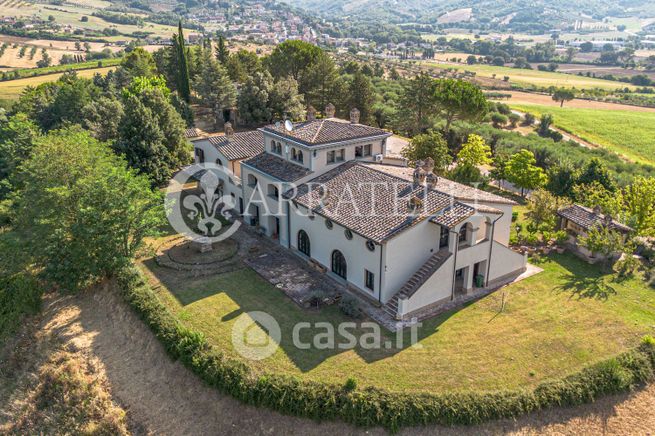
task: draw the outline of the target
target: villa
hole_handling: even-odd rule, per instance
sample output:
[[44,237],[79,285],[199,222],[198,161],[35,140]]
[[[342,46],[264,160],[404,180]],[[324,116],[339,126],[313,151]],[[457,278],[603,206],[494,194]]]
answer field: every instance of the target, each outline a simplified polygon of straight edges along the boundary
[[514,201],[439,177],[433,173],[434,163],[429,159],[409,169],[404,160],[388,155],[386,148],[392,133],[359,123],[359,111],[352,109],[349,120],[335,119],[333,105],[325,109],[326,118],[317,119],[310,107],[306,122],[269,125],[252,132],[234,133],[228,124],[225,136],[199,137],[193,141],[197,163],[213,163],[230,170],[221,179],[223,194],[233,197],[236,210],[245,221],[361,296],[378,303],[394,319],[405,320],[453,301],[456,297],[484,289],[496,288],[513,280],[527,269],[527,257],[508,248]]

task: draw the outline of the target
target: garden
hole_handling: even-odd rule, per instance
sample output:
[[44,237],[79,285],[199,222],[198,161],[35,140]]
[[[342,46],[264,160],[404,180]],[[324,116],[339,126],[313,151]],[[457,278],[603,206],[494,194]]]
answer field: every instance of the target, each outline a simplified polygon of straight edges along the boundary
[[[299,380],[341,385],[351,378],[361,388],[374,387],[394,392],[435,393],[470,391],[490,391],[534,387],[548,380],[560,378],[626,351],[639,344],[643,336],[654,333],[655,293],[644,281],[641,272],[628,277],[587,264],[570,254],[552,253],[533,257],[532,262],[544,269],[542,273],[506,287],[482,299],[423,322],[418,331],[418,346],[411,346],[408,336],[402,348],[355,349],[297,349],[291,341],[293,327],[300,322],[326,322],[336,327],[339,323],[363,321],[349,317],[336,305],[310,310],[298,306],[281,291],[246,266],[226,273],[197,277],[159,266],[151,259],[144,259],[140,264],[159,301],[180,324],[189,330],[201,333],[210,345],[230,358],[245,364],[258,375],[271,374],[290,376]],[[250,311],[263,311],[273,316],[281,327],[282,337],[277,351],[269,358],[259,361],[246,361],[233,348],[231,335],[232,327],[240,316]],[[352,333],[358,338],[369,332],[358,324]],[[395,333],[382,330],[384,340],[396,341]],[[321,330],[309,329],[304,332],[307,342]],[[268,335],[262,328],[259,335]]]

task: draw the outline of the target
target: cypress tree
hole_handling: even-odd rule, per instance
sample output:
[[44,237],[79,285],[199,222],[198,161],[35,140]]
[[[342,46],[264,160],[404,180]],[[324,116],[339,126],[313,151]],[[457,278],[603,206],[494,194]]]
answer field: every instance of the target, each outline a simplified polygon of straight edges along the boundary
[[229,53],[227,49],[225,39],[223,36],[219,36],[219,37],[216,50],[216,56],[219,62],[224,66],[226,66],[228,60],[229,54]]
[[183,100],[188,103],[190,100],[190,86],[189,71],[187,59],[187,52],[183,32],[181,19],[179,22],[176,49],[177,47],[178,52],[177,56],[179,61],[177,78],[178,84],[178,91]]

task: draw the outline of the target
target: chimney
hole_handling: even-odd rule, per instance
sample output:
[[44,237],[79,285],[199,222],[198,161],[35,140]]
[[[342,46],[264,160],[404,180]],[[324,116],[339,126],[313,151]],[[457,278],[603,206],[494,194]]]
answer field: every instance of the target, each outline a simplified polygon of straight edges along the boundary
[[427,174],[426,179],[426,186],[430,189],[436,189],[438,182],[439,179],[437,175],[436,175],[432,172],[431,172]]
[[316,111],[313,106],[310,105],[307,109],[307,121],[315,121],[316,119]]
[[360,112],[357,108],[353,108],[350,112],[350,122],[353,124],[359,124],[360,116]]
[[325,111],[325,117],[328,118],[333,118],[335,115],[336,110],[335,106],[331,103],[330,103],[326,106]]
[[225,135],[228,139],[233,137],[234,133],[234,130],[231,123],[230,122],[226,122],[224,125]]

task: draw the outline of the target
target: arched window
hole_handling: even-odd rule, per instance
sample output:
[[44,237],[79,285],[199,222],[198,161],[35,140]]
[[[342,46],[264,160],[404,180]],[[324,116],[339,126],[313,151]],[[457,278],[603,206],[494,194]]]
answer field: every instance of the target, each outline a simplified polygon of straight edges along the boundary
[[277,148],[276,143],[273,139],[271,142],[271,150],[273,153],[277,153]]
[[216,164],[219,166],[223,166],[221,159],[216,159]]
[[257,184],[257,179],[254,175],[250,174],[248,176],[248,185],[251,187],[255,187]]
[[338,250],[332,251],[331,261],[332,265],[331,266],[332,272],[346,280],[347,278],[347,265],[346,260],[342,253]]
[[294,160],[297,160],[297,150],[294,148],[292,148],[291,158]]
[[305,231],[301,229],[298,233],[298,250],[305,255],[309,257],[311,256],[311,252],[310,241],[309,237]]
[[279,141],[277,144],[277,153],[281,155],[282,153],[282,145]]
[[301,150],[298,150],[296,158],[298,162],[303,163],[303,154]]

